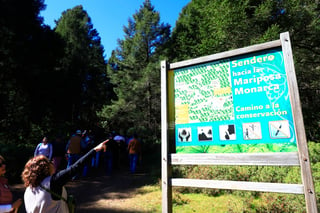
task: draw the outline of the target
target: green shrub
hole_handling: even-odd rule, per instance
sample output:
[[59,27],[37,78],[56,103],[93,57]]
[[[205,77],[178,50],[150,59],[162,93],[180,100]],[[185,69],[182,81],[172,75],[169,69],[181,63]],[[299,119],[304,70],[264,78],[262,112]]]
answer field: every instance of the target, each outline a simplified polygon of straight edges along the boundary
[[2,155],[6,160],[6,176],[9,180],[10,184],[16,183],[20,183],[21,181],[21,173],[23,169],[25,164],[29,159],[29,158],[33,156],[34,148],[33,146],[30,146],[26,144],[11,144],[13,143],[6,144],[0,143],[0,155]]
[[175,190],[173,193],[172,201],[173,205],[177,206],[178,205],[182,205],[187,204],[191,201],[190,200],[184,197],[183,194],[182,194],[179,192]]
[[255,209],[255,212],[260,213],[270,212],[277,213],[302,213],[306,212],[306,207],[304,199],[304,195],[281,194],[273,193],[262,193],[260,197],[259,202],[254,202],[255,204],[253,205]]
[[315,163],[320,162],[320,143],[312,142],[308,142],[308,146],[309,154],[310,161],[311,163]]
[[[173,177],[214,180],[234,180],[241,181],[264,182],[302,184],[300,167],[261,166],[173,166]],[[231,193],[246,199],[245,203],[247,204],[246,208],[251,210],[247,212],[306,212],[304,195],[287,194],[254,192],[234,190],[233,191],[229,190],[194,188],[187,188],[185,187],[177,189],[182,193],[203,193],[214,196],[220,195],[226,193]],[[313,180],[314,182],[318,207],[320,210],[320,143],[312,142],[308,142],[309,152],[309,156],[311,164]],[[257,200],[253,201],[255,197]]]

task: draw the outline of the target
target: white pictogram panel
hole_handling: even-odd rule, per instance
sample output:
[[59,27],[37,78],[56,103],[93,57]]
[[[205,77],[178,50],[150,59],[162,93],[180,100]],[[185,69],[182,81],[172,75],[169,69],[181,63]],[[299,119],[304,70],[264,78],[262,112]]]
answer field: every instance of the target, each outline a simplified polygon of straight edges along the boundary
[[221,141],[230,140],[236,140],[235,125],[233,124],[229,124],[231,125],[220,125],[219,128],[219,133],[220,139]]
[[181,142],[190,142],[192,141],[191,128],[179,128],[178,131],[178,141]]
[[274,139],[281,138],[290,138],[290,129],[288,120],[281,120],[277,121],[270,121],[269,123],[269,127],[270,137]]
[[250,123],[244,123],[243,126],[243,134],[244,140],[248,140],[261,139],[262,137],[261,126],[260,122],[254,122]]
[[210,126],[206,126],[204,127],[198,127],[198,140],[201,141],[212,141],[213,136],[212,135],[212,127]]

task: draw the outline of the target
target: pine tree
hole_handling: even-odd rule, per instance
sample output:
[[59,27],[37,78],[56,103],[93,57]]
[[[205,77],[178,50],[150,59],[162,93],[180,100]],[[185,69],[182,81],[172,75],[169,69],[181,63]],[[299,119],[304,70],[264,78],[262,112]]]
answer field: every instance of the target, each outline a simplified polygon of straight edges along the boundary
[[63,12],[62,17],[57,21],[57,25],[55,31],[57,33],[64,39],[66,45],[64,57],[61,61],[61,68],[63,71],[61,78],[64,83],[63,91],[65,99],[61,100],[64,104],[67,112],[70,116],[68,120],[72,122],[82,122],[84,126],[97,121],[96,115],[96,111],[100,109],[103,104],[107,103],[109,95],[109,87],[106,69],[106,63],[103,56],[103,47],[98,32],[94,29],[90,18],[86,11],[84,11],[81,5]]
[[112,105],[106,106],[100,115],[106,120],[105,126],[113,130],[119,131],[126,134],[128,130],[137,131],[141,134],[147,133],[154,136],[159,134],[160,124],[160,67],[159,56],[164,44],[168,41],[170,33],[170,26],[167,24],[160,23],[160,14],[154,8],[149,0],[146,0],[137,12],[128,20],[128,25],[124,27],[125,39],[119,39],[117,49],[113,51],[108,63],[108,72],[112,83],[115,87],[114,90],[118,98],[112,102]]
[[43,24],[43,18],[39,16],[40,11],[45,9],[44,0],[5,0],[1,1],[0,14],[0,68],[1,72],[0,77],[0,117],[1,141],[17,143],[23,138],[29,137],[31,133],[30,129],[34,126],[42,122],[44,111],[52,111],[46,107],[50,106],[50,96],[42,95],[48,92],[48,82],[46,76],[53,70],[59,50],[58,40],[50,29]]

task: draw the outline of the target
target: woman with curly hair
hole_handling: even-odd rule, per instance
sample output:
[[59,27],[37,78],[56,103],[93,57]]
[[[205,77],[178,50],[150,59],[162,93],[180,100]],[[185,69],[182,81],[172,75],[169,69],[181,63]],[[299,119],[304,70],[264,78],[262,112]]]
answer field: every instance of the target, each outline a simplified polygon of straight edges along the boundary
[[60,171],[56,173],[54,166],[48,158],[42,155],[36,156],[28,161],[25,166],[24,170],[22,173],[22,179],[26,188],[24,195],[25,208],[27,213],[43,213],[69,213],[68,207],[66,203],[62,198],[67,199],[67,193],[64,186],[67,182],[71,180],[74,175],[81,170],[86,160],[91,159],[91,155],[105,148],[105,144],[109,141],[105,140],[91,150],[70,167],[66,169]]

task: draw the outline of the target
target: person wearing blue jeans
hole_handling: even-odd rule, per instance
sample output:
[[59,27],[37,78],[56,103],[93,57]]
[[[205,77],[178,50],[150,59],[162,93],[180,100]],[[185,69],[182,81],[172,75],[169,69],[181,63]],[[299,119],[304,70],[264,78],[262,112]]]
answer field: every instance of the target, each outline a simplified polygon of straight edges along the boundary
[[132,139],[129,142],[128,147],[129,155],[130,167],[130,171],[133,175],[136,171],[138,160],[139,156],[140,158],[141,152],[141,145],[138,139],[136,134],[134,134]]
[[107,145],[105,150],[104,151],[104,159],[106,175],[110,176],[111,174],[112,176],[113,166],[114,160],[113,162],[114,153],[116,150],[116,143],[113,139],[113,135],[111,133],[109,136],[109,140],[108,145]]
[[136,172],[137,162],[138,164],[138,159],[139,155],[137,154],[129,154],[130,170],[131,173],[135,173]]

